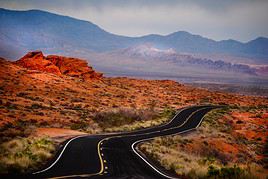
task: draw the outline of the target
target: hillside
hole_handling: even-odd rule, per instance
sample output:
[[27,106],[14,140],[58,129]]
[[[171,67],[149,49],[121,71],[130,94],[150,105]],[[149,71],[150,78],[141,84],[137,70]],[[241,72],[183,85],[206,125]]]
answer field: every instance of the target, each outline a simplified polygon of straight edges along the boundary
[[[59,135],[67,136],[87,133],[91,134],[107,132],[132,130],[161,124],[169,120],[177,109],[190,105],[213,104],[227,105],[229,110],[220,112],[226,117],[209,117],[202,128],[189,136],[191,141],[182,147],[190,152],[202,145],[202,139],[206,142],[217,146],[216,151],[221,154],[227,152],[227,146],[233,145],[232,150],[241,155],[239,160],[231,154],[231,160],[228,165],[238,164],[240,167],[242,161],[256,166],[256,170],[263,172],[263,156],[262,151],[268,131],[264,131],[267,124],[268,107],[268,98],[252,97],[219,92],[215,92],[184,85],[168,80],[147,80],[124,78],[110,78],[106,77],[90,78],[86,80],[81,80],[80,76],[61,73],[41,68],[32,68],[31,64],[35,62],[36,58],[45,62],[45,68],[52,66],[59,69],[58,64],[48,59],[59,59],[54,56],[43,56],[41,52],[31,52],[16,62],[11,62],[4,59],[0,59],[0,105],[0,130],[2,151],[9,151],[8,146],[18,145],[9,155],[13,157],[6,158],[7,153],[1,153],[1,172],[6,172],[17,166],[21,167],[22,172],[27,172],[43,165],[45,160],[51,157],[58,146]],[[28,142],[31,147],[46,146],[52,154],[30,154],[22,151],[22,155],[15,155],[14,151],[21,150],[19,140],[23,143]],[[36,139],[34,143],[29,142],[33,135],[43,137],[49,135],[54,142]],[[196,154],[185,152],[184,156],[194,158]],[[72,59],[72,63],[81,61],[75,58],[59,57],[63,59]],[[31,155],[40,156],[40,160],[32,161]],[[143,147],[144,153],[150,153],[150,147]],[[220,161],[222,155],[215,155],[215,160]],[[201,148],[200,157],[208,153],[201,153],[206,148]],[[84,132],[84,133],[71,132],[69,129]],[[178,140],[177,138],[171,139],[171,143]],[[174,150],[181,146],[173,145]],[[164,148],[167,143],[160,143]],[[27,159],[27,163],[20,163]],[[204,168],[210,166],[205,163]],[[52,143],[56,148],[51,148]],[[247,149],[246,155],[242,155]],[[156,156],[153,160],[159,160]],[[179,174],[180,170],[175,168]],[[55,136],[57,130],[59,134]],[[237,141],[234,145],[235,138]]]
[[69,17],[38,10],[18,11],[0,9],[0,19],[1,23],[0,30],[0,41],[1,47],[0,56],[11,59],[16,59],[29,51],[36,49],[42,50],[45,54],[58,54],[60,53],[65,55],[79,53],[88,53],[92,51],[101,52],[119,49],[146,43],[150,43],[159,48],[165,49],[172,48],[178,52],[213,54],[227,54],[235,56],[241,56],[262,59],[264,63],[267,63],[268,53],[268,39],[263,37],[244,43],[232,40],[217,41],[200,36],[191,34],[187,32],[181,31],[175,32],[165,36],[161,35],[150,35],[139,37],[128,37],[112,34],[102,29],[93,23]]
[[73,52],[78,51],[91,51],[89,50],[98,51],[109,50],[113,48],[117,48],[123,45],[122,42],[129,38],[115,35],[105,31],[93,23],[51,13],[37,10],[23,11],[15,11],[0,9],[0,15],[1,25],[0,29],[1,33],[1,56],[12,59],[16,59],[31,50],[36,49],[42,50],[46,53],[66,53],[69,51]]

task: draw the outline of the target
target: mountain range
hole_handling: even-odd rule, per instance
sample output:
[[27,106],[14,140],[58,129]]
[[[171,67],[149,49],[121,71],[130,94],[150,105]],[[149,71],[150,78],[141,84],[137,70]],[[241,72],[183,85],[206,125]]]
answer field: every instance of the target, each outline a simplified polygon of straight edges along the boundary
[[86,60],[96,68],[96,70],[103,72],[107,76],[130,76],[146,78],[171,79],[182,82],[193,83],[206,81],[220,83],[226,83],[264,85],[268,85],[267,73],[268,75],[268,39],[263,37],[244,43],[233,40],[229,40],[217,41],[183,31],[174,32],[168,35],[160,35],[154,34],[138,37],[130,37],[113,34],[90,22],[39,10],[17,11],[4,9],[0,9],[0,57],[6,58],[11,60],[16,60],[28,52],[37,50],[41,51],[45,54],[51,54],[63,56],[78,57]]
[[172,49],[162,50],[158,49],[154,47],[149,44],[145,44],[147,45],[142,45],[128,48],[123,50],[119,50],[118,53],[125,55],[128,57],[138,58],[142,58],[144,60],[159,60],[169,62],[173,65],[175,65],[181,67],[193,67],[201,69],[206,69],[211,71],[215,70],[219,71],[236,72],[244,73],[254,75],[256,75],[256,71],[252,68],[247,65],[242,64],[238,64],[222,61],[224,60],[218,60],[214,61],[210,59],[193,57],[193,56],[186,54],[182,54],[178,53]]
[[168,35],[158,35],[154,34],[138,37],[129,37],[117,35],[108,32],[96,25],[88,21],[81,20],[66,16],[59,15],[43,11],[37,10],[19,11],[3,9],[1,7],[0,12],[0,19],[1,23],[0,30],[0,55],[3,57],[13,59],[17,59],[28,51],[36,50],[36,49],[44,51],[46,53],[52,53],[69,54],[77,52],[105,52],[129,47],[149,43],[160,49],[172,49],[180,53],[215,54],[228,54],[228,55],[263,59],[265,62],[268,58],[268,39],[264,37],[259,37],[254,40],[244,43],[234,40],[229,40],[217,41],[203,37],[198,35],[194,35],[184,31],[175,32]]

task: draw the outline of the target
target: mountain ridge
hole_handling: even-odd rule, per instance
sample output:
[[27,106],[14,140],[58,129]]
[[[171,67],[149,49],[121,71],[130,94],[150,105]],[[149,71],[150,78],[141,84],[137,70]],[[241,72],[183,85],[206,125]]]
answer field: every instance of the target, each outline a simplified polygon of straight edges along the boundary
[[132,38],[141,38],[149,36],[159,36],[164,37],[172,35],[178,33],[182,33],[194,36],[196,36],[217,42],[232,41],[237,42],[242,44],[246,44],[252,41],[262,39],[267,39],[268,41],[268,37],[260,36],[257,37],[251,40],[245,41],[247,42],[242,42],[238,40],[234,39],[227,39],[219,40],[215,40],[211,38],[196,34],[188,32],[189,31],[180,30],[173,32],[171,32],[165,35],[161,34],[158,34],[154,33],[145,35],[137,36],[130,36],[122,35],[110,32],[105,30],[98,25],[90,21],[81,19],[74,17],[66,15],[64,15],[53,12],[46,11],[38,9],[21,10],[17,10],[2,8],[0,6],[0,12],[2,11],[11,12],[9,11],[18,12],[37,12],[46,13],[58,16],[69,18],[74,20],[83,21],[92,25],[94,25],[99,28],[108,33],[118,36]]
[[226,40],[217,41],[184,31],[179,31],[171,33],[167,35],[151,34],[138,37],[130,37],[114,34],[107,31],[92,22],[78,19],[73,17],[60,15],[40,10],[29,10],[23,11],[11,10],[0,8],[0,18],[1,22],[0,33],[1,48],[0,55],[6,58],[16,59],[29,51],[37,50],[41,50],[46,53],[60,53],[64,55],[77,51],[87,52],[91,51],[102,52],[120,49],[144,43],[153,43],[156,47],[165,49],[172,48],[178,52],[197,53],[209,53],[230,54],[236,56],[242,56],[268,59],[268,38],[260,37],[245,43],[230,39]]

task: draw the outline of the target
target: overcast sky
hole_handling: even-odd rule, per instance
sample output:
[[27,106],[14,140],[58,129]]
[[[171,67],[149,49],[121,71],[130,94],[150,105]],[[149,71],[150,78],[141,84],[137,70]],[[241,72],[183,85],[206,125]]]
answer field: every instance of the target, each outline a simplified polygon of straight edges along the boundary
[[177,31],[187,31],[191,33],[200,35],[217,40],[230,39],[230,38],[246,42],[260,36],[268,37],[268,0],[0,0],[0,7],[11,9],[25,10],[32,9],[39,9],[56,13],[66,15],[93,22],[105,30],[119,35],[136,36],[140,36],[153,33],[165,35]]

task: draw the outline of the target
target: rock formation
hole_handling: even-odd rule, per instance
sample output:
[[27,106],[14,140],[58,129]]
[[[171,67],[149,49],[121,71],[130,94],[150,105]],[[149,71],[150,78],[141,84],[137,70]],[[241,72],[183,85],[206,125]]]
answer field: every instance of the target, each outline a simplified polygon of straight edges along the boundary
[[84,80],[93,79],[99,79],[102,77],[102,73],[95,72],[92,67],[88,66],[88,63],[84,60],[76,58],[67,57],[54,55],[50,55],[46,57],[45,57],[41,51],[33,51],[35,52],[30,52],[28,53],[23,57],[14,63],[18,65],[28,69],[41,71],[58,75],[66,75],[68,76],[80,78]]

